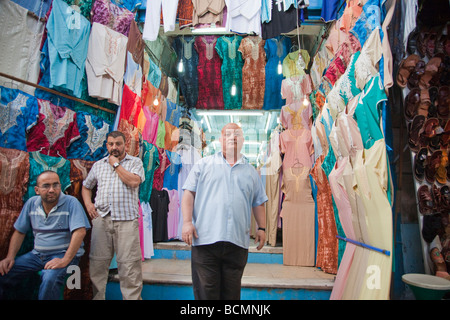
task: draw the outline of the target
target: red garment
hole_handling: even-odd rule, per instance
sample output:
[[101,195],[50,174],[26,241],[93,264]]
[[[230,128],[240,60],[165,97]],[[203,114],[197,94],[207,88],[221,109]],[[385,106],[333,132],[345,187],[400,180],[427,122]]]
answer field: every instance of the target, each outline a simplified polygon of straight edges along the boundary
[[137,128],[138,122],[138,118],[142,108],[141,98],[128,87],[128,85],[124,84],[123,91],[122,101],[120,111],[120,115],[119,120],[124,119]]
[[222,61],[215,49],[215,47],[217,40],[217,36],[200,36],[195,39],[194,46],[198,53],[199,59],[197,68],[198,72],[198,98],[196,108],[199,109],[224,109],[223,93],[222,88],[222,80],[221,67]]
[[0,232],[0,260],[6,257],[8,250],[10,239],[14,231],[13,226],[19,215],[23,206],[23,197],[26,192],[29,179],[29,155],[27,152],[15,149],[4,148],[0,147]]
[[157,147],[160,165],[159,166],[154,172],[153,181],[153,189],[155,189],[161,191],[163,187],[164,174],[165,170],[169,167],[171,163],[164,149],[159,147]]
[[39,118],[37,123],[30,131],[27,136],[27,151],[30,152],[37,151],[50,156],[67,158],[66,150],[73,141],[80,138],[80,133],[77,124],[75,112],[67,108],[54,105],[50,101],[46,100],[38,99],[39,111]]

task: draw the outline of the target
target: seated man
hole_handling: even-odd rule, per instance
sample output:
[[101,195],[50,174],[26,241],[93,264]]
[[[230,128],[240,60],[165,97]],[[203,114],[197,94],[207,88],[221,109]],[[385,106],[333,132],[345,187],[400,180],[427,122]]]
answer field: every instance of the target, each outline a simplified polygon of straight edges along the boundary
[[[84,252],[83,241],[86,231],[90,226],[89,222],[82,206],[76,198],[61,193],[61,186],[58,174],[52,171],[45,171],[37,177],[35,191],[37,196],[31,197],[25,204],[14,226],[15,230],[11,238],[7,257],[0,261],[0,299],[4,299],[6,289],[11,288],[25,275],[42,270],[41,277],[42,282],[39,291],[39,300],[54,300],[59,299],[66,275],[67,266],[77,265]],[[26,233],[32,228],[34,235],[34,250],[15,258],[22,244]]]

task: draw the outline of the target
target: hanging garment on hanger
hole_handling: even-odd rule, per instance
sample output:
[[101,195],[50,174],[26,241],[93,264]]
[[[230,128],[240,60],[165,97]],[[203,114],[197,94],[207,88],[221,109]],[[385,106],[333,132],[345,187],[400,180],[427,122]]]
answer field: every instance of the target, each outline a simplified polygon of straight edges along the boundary
[[261,0],[225,0],[227,9],[227,13],[226,26],[227,31],[232,32],[243,34],[252,34],[261,35]]
[[122,132],[125,136],[125,152],[132,156],[139,157],[142,141],[142,136],[138,129],[134,125],[130,123],[125,119],[121,119],[117,130]]
[[[281,213],[283,228],[283,264],[287,265],[308,266],[314,266],[315,238],[314,226],[315,216],[315,207],[314,200],[312,196],[311,187],[309,176],[312,165],[311,156],[314,152],[310,130],[305,129],[295,130],[288,129],[281,133],[279,138],[280,144],[280,150],[284,155],[282,166],[283,172],[281,189],[285,196]],[[300,213],[298,208],[302,208]]]
[[179,221],[179,217],[178,213],[180,208],[180,201],[178,197],[178,190],[174,189],[170,190],[162,189],[167,191],[169,196],[169,204],[167,221],[168,233],[168,239],[171,240],[176,240],[174,239],[182,240],[178,236]]
[[29,154],[25,151],[0,147],[0,226],[0,259],[4,259],[8,252],[9,242],[14,231],[14,224],[20,213],[24,204],[23,197],[25,195],[29,178]]
[[159,167],[160,163],[158,150],[156,146],[144,140],[143,143],[143,154],[142,158],[144,170],[145,177],[145,181],[140,185],[139,196],[140,201],[149,203],[153,185],[154,174],[155,170]]
[[288,104],[282,107],[280,114],[280,120],[284,128],[297,130],[300,129],[306,129],[310,130],[312,125],[312,111],[311,104],[308,102],[306,105],[302,102],[293,102],[295,103]]
[[[309,53],[305,49],[301,49],[296,51],[288,53],[284,59],[282,64],[283,66],[283,76],[287,78],[297,76],[301,76],[306,75],[305,70],[309,64],[310,58]],[[303,62],[301,63],[298,62],[303,60]]]
[[297,27],[297,22],[299,19],[297,16],[297,8],[294,6],[289,6],[287,10],[283,1],[273,0],[268,0],[272,2],[270,5],[271,9],[271,18],[269,22],[262,22],[262,38],[265,40],[279,36],[283,33],[287,33],[293,30]]
[[[42,22],[28,15],[28,10],[18,4],[11,1],[0,1],[0,21],[2,21],[2,31],[0,34],[0,69],[3,73],[34,83],[38,82],[40,67],[40,47],[45,26]],[[16,84],[16,88],[33,95],[35,90],[34,87],[27,86],[17,82],[13,82]],[[0,76],[0,85],[4,85],[3,82],[10,81]]]
[[224,109],[242,109],[242,68],[244,63],[241,52],[238,50],[243,37],[235,35],[231,37],[223,36],[218,38],[215,48],[216,51],[222,60],[221,68],[223,97],[224,101]]
[[262,109],[264,102],[265,74],[266,54],[264,48],[265,42],[261,37],[255,36],[248,36],[243,38],[239,47],[239,51],[241,52],[244,63],[242,70],[242,109]]
[[215,48],[217,40],[217,36],[200,36],[195,38],[195,48],[197,51],[199,56],[199,60],[197,69],[198,73],[198,98],[196,108],[199,109],[224,109],[224,102],[222,84],[222,75],[221,68],[222,62]]
[[124,84],[132,91],[138,96],[141,97],[142,91],[142,78],[143,74],[142,72],[142,68],[139,64],[134,61],[131,53],[127,51],[126,62],[126,68],[124,76]]
[[191,36],[181,36],[174,39],[173,48],[177,54],[178,58],[178,64],[182,63],[182,67],[177,66],[177,71],[181,92],[188,106],[192,108],[196,106],[198,97],[198,73],[197,68],[199,61],[199,55],[194,45],[195,43],[195,37]]
[[178,153],[166,150],[167,155],[170,160],[170,165],[167,169],[164,174],[163,184],[163,188],[165,188],[168,190],[178,190],[178,176],[182,166],[181,158],[179,154]]
[[37,151],[29,152],[30,171],[27,192],[24,197],[24,202],[36,194],[34,188],[36,185],[36,180],[39,174],[47,170],[52,170],[58,173],[60,178],[61,188],[62,193],[71,185],[70,178],[70,161],[61,157],[48,156]]
[[164,32],[166,32],[175,30],[175,26],[177,13],[178,0],[147,0],[146,4],[146,8],[145,21],[143,32],[143,39],[150,41],[155,41],[157,38],[159,32],[160,26],[161,6],[162,8],[163,22],[164,28]]
[[153,236],[153,242],[163,242],[168,240],[168,226],[167,222],[168,217],[169,203],[170,199],[167,190],[153,190],[151,197],[150,204],[152,211],[152,220],[153,228],[152,226]]
[[128,9],[119,7],[113,3],[108,0],[96,0],[93,5],[91,14],[92,16],[92,23],[98,23],[103,25],[115,31],[124,35],[124,36],[128,36],[129,31],[131,24],[134,19],[134,14]]
[[132,56],[134,62],[139,64],[142,69],[144,65],[144,54],[145,42],[142,36],[142,34],[135,20],[133,20],[130,25],[130,27],[128,35],[127,50]]
[[207,25],[216,24],[221,26],[223,22],[223,11],[225,7],[225,0],[192,0],[193,7],[192,20],[192,24],[194,27],[201,24],[209,24]]
[[283,78],[282,72],[279,72],[284,59],[288,53],[291,46],[291,39],[284,36],[280,36],[275,38],[267,39],[265,42],[264,48],[266,53],[267,61],[265,68],[265,88],[263,109],[266,110],[279,109],[285,104],[285,100],[281,97],[281,86]]
[[39,111],[38,100],[34,97],[21,91],[0,86],[0,147],[2,147],[27,151],[26,142],[27,133],[36,125],[39,115]]
[[166,170],[171,164],[170,160],[166,152],[164,149],[157,146],[159,161],[159,167],[155,169],[153,180],[153,189],[158,190],[162,190],[164,181],[164,175]]
[[303,102],[305,97],[310,95],[312,91],[312,87],[311,78],[309,74],[300,75],[288,77],[282,80],[281,91],[282,98],[286,99],[286,105],[290,104],[294,102]]
[[176,146],[178,145],[179,141],[180,134],[179,133],[179,128],[166,121],[164,121],[165,131],[164,144],[164,148],[167,150],[174,152],[176,151]]
[[86,63],[86,73],[89,95],[98,99],[106,99],[110,102],[120,106],[122,99],[123,76],[125,72],[126,47],[128,38],[122,34],[115,31],[101,24],[94,22],[92,26],[92,30],[89,39],[89,45]]
[[78,12],[70,7],[63,0],[55,0],[52,4],[52,9],[46,25],[48,40],[48,48],[50,64],[50,88],[61,88],[73,93],[74,96],[80,98],[82,94],[81,90],[82,88],[81,83],[85,73],[85,63],[88,52],[89,37],[91,29],[90,22]]
[[57,157],[62,157],[67,158],[67,150],[73,142],[81,137],[77,124],[76,113],[68,108],[57,106],[46,100],[38,99],[39,109],[39,119],[36,124],[29,132],[27,138],[27,151],[31,152],[38,151],[44,154]]
[[103,120],[103,119],[89,113],[82,111],[78,111],[76,114],[77,124],[80,134],[80,139],[75,140],[69,147],[67,151],[67,159],[81,159],[89,161],[96,161],[106,156],[108,153],[106,146],[107,135],[112,129],[110,125]]

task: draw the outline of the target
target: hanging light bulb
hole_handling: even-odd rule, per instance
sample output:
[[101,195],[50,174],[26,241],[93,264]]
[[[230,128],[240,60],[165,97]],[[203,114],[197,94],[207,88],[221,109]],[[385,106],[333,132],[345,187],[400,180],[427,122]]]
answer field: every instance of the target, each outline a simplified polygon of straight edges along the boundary
[[278,63],[277,70],[278,74],[282,74],[282,65],[280,60]]
[[306,95],[304,95],[303,104],[305,106],[309,105],[308,104],[308,100]]
[[236,86],[234,83],[231,88],[231,95],[234,96],[236,95]]
[[153,105],[156,106],[160,103],[159,102],[157,98],[156,96],[153,102]]
[[184,71],[184,67],[183,62],[180,58],[180,61],[178,65],[178,72],[182,73]]

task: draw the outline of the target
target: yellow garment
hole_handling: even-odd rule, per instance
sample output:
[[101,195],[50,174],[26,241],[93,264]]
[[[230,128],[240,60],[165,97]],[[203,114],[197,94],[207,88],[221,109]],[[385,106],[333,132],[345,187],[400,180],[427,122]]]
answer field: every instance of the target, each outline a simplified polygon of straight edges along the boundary
[[[305,75],[305,69],[307,69],[310,59],[309,53],[305,49],[301,49],[290,53],[284,58],[282,67],[283,73],[284,78],[294,77],[293,76]],[[304,63],[303,68],[299,63],[299,55],[300,53]]]

